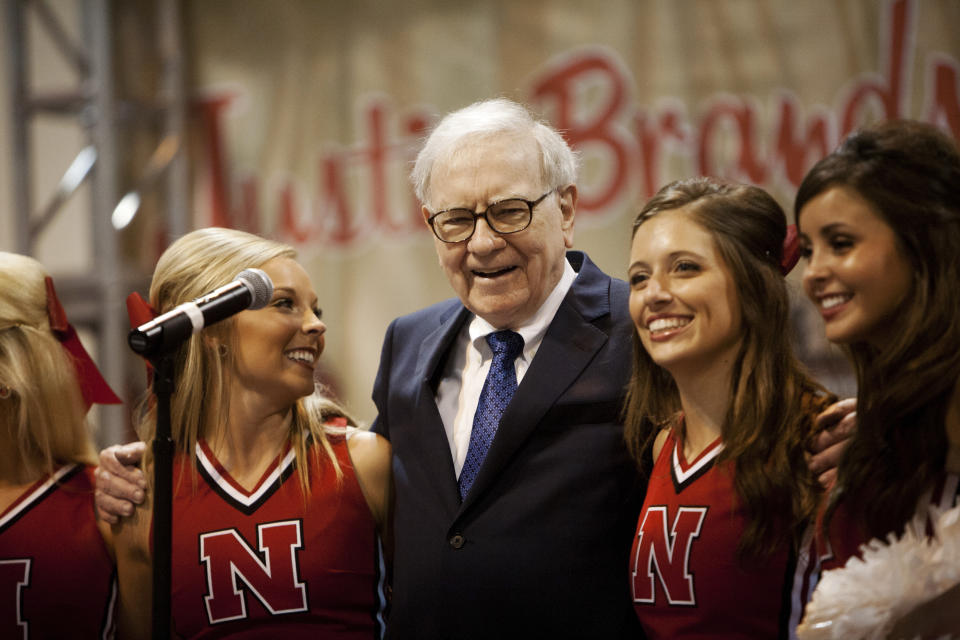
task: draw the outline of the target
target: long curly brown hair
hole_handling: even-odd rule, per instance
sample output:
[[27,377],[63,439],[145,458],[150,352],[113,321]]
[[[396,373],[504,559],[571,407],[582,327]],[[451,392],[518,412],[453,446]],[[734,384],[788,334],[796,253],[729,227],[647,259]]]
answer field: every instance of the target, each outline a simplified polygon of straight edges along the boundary
[[795,203],[798,226],[806,203],[833,186],[845,186],[855,190],[896,233],[898,249],[913,269],[913,285],[896,318],[891,340],[878,349],[860,341],[843,346],[856,371],[858,386],[858,427],[838,471],[838,488],[827,511],[827,522],[841,500],[873,537],[883,538],[890,531],[900,531],[915,512],[918,502],[944,468],[948,446],[944,418],[955,385],[960,377],[960,298],[956,291],[960,278],[960,158],[955,142],[932,125],[908,121],[891,121],[855,132],[835,151],[816,164],[802,181]]
[[[817,507],[819,487],[805,460],[805,445],[811,433],[813,418],[832,398],[809,376],[795,356],[790,340],[788,291],[780,269],[787,226],[783,210],[773,198],[760,188],[701,177],[674,182],[662,188],[643,208],[634,221],[633,232],[658,213],[688,206],[692,219],[710,233],[737,286],[742,322],[742,341],[732,371],[727,414],[722,427],[723,451],[717,462],[732,465],[736,495],[748,521],[737,552],[741,561],[761,560],[787,544],[798,544]],[[632,375],[625,405],[625,433],[629,450],[641,469],[649,473],[651,445],[660,429],[672,423],[681,409],[678,390],[671,374],[653,362],[635,333]]]

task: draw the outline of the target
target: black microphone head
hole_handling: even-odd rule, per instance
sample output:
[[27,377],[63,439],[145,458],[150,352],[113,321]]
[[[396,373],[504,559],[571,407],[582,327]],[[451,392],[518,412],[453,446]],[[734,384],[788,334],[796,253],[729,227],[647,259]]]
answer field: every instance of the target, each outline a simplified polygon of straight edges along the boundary
[[251,292],[252,298],[248,309],[258,309],[264,307],[270,302],[273,292],[273,284],[270,278],[263,270],[255,268],[249,268],[241,272],[236,278],[236,280],[242,281]]

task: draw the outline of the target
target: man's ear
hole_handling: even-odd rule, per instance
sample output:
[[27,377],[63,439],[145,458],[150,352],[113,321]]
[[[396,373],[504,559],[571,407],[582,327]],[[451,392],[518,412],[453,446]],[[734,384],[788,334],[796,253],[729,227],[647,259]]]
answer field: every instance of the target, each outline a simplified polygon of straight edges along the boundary
[[561,226],[564,237],[565,245],[568,249],[573,247],[575,217],[578,198],[578,191],[576,185],[572,184],[559,190],[559,204],[562,218],[561,222]]

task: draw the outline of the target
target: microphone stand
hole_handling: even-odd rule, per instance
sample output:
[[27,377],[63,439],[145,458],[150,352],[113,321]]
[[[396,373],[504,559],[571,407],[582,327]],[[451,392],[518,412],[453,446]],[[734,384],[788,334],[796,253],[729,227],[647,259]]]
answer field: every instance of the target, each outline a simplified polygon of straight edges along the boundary
[[169,640],[171,636],[170,624],[171,618],[172,473],[174,444],[171,434],[170,400],[175,387],[172,354],[167,353],[153,359],[154,371],[154,390],[157,401],[157,421],[155,435],[152,445],[154,456],[154,481],[152,549],[153,582],[152,595],[152,639],[157,640]]
[[157,421],[154,440],[152,444],[154,456],[154,487],[152,549],[153,588],[152,593],[152,639],[157,640],[170,640],[171,617],[172,473],[174,450],[171,427],[170,399],[175,388],[174,371],[174,352],[180,344],[205,326],[215,323],[243,310],[261,308],[269,302],[273,292],[273,284],[268,275],[260,269],[244,269],[235,281],[193,301],[182,305],[132,330],[128,335],[128,344],[134,352],[149,359],[154,368],[154,391],[156,398]]

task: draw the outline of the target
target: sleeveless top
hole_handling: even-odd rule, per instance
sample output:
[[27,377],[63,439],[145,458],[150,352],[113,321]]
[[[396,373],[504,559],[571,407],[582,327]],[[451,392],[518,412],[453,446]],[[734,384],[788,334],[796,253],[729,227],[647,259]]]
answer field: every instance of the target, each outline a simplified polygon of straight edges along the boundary
[[[835,509],[829,525],[828,536],[824,538],[821,525],[825,507],[821,509],[816,530],[816,546],[822,571],[826,571],[843,567],[851,557],[862,557],[858,548],[872,538],[867,533],[861,523],[853,518],[842,502]],[[944,511],[960,504],[960,478],[957,474],[944,472],[930,492],[926,494],[917,506],[917,515],[927,516],[929,506],[935,506]]]
[[115,630],[115,608],[117,593],[115,565],[96,523],[93,499],[94,486],[93,467],[70,463],[34,484],[0,515],[0,638],[112,638]]
[[178,454],[173,467],[172,629],[184,638],[261,637],[358,639],[375,637],[383,626],[379,611],[383,607],[382,570],[378,558],[374,522],[350,461],[346,437],[329,437],[344,476],[339,479],[325,453],[317,445],[310,448],[310,495],[302,491],[292,448],[279,455],[250,492],[234,481],[202,440],[195,450],[196,476],[186,455]]
[[682,443],[671,430],[654,465],[631,550],[629,579],[635,611],[649,639],[666,638],[787,638],[799,622],[809,589],[810,567],[807,548],[800,557],[790,549],[779,549],[774,555],[748,567],[741,566],[735,554],[746,523],[733,484],[733,468],[730,464],[718,465],[716,461],[724,446],[719,438],[691,462],[683,458]]

